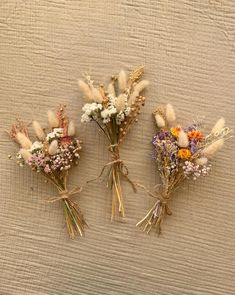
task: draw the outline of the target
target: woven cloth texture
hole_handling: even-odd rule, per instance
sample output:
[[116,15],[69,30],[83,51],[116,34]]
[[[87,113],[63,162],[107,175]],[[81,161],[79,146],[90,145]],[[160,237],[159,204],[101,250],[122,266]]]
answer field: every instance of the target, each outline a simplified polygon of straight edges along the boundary
[[0,151],[0,295],[110,295],[183,295],[233,295],[235,288],[235,263],[234,259],[235,239],[234,231],[235,219],[234,178],[235,174],[234,139],[230,140],[214,161],[210,177],[193,182],[187,182],[176,194],[170,205],[173,215],[164,219],[163,234],[159,237],[154,233],[147,235],[134,225],[144,216],[154,201],[141,189],[135,195],[128,183],[123,182],[127,218],[122,223],[110,222],[111,200],[104,182],[97,181],[89,184],[77,198],[89,225],[85,238],[69,241],[65,226],[60,202],[49,204],[45,201],[57,191],[49,184],[45,184],[41,177],[26,167],[21,168],[7,156],[15,153],[16,147],[9,139],[5,132],[17,116],[28,122],[36,118],[41,124],[46,125],[46,111],[66,103],[68,115],[77,123],[79,137],[84,141],[80,165],[71,172],[69,183],[71,188],[97,176],[104,164],[109,161],[106,140],[93,124],[81,125],[80,119],[83,102],[77,86],[77,80],[87,71],[96,82],[108,82],[111,74],[116,74],[121,69],[130,70],[137,65],[144,64],[146,68],[145,76],[151,83],[146,92],[146,104],[139,117],[139,122],[132,127],[121,149],[121,156],[128,166],[131,178],[151,189],[159,182],[154,163],[151,159],[152,146],[150,142],[155,129],[151,113],[157,104],[170,102],[175,106],[178,120],[186,124],[197,118],[204,118],[207,132],[219,117],[225,116],[228,126],[234,128],[235,60],[234,56],[235,10],[235,0],[170,1],[160,0],[81,1],[63,0],[2,0],[0,4],[0,126],[1,130]]

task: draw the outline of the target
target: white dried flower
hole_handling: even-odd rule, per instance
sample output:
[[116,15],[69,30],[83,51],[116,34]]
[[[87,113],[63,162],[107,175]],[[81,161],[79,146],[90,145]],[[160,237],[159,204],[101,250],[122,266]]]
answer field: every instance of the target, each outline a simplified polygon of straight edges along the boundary
[[145,89],[149,84],[149,81],[147,80],[143,80],[141,81],[135,85],[134,90],[135,91],[139,93]]
[[57,153],[58,145],[58,144],[57,140],[53,140],[49,146],[48,153],[51,155],[53,155]]
[[163,117],[159,114],[157,113],[155,116],[156,123],[159,128],[161,128],[165,127],[165,121]]
[[52,141],[50,140],[56,139],[62,137],[63,133],[64,133],[64,129],[62,128],[54,128],[52,132],[48,133],[46,137],[47,141]]
[[203,155],[204,155],[209,158],[213,156],[216,152],[222,148],[224,144],[224,140],[222,139],[218,139],[220,140],[217,140],[206,147],[205,147],[203,151]]
[[211,131],[211,134],[215,134],[218,133],[224,128],[225,124],[225,120],[224,118],[220,118],[213,127]]
[[21,148],[23,149],[20,149],[19,153],[23,158],[26,162],[32,155],[27,149]]
[[53,131],[58,137],[61,137],[63,135],[64,129],[62,128],[54,128]]
[[178,145],[181,147],[188,147],[189,142],[187,134],[182,130],[179,132],[178,141]]
[[103,118],[105,118],[109,117],[109,110],[107,109],[105,109],[101,111],[101,117]]
[[103,107],[102,104],[99,104],[94,102],[92,103],[87,103],[83,106],[82,111],[85,113],[82,115],[81,122],[89,122],[93,119],[95,119],[99,117],[100,116],[99,114]]
[[30,149],[30,152],[33,152],[42,148],[43,146],[43,144],[39,141],[35,141],[32,145]]
[[48,117],[48,121],[51,128],[54,128],[59,126],[59,121],[55,114],[55,113],[50,110],[47,112]]
[[206,157],[201,157],[196,159],[196,164],[201,165],[202,166],[207,164],[208,160]]
[[173,106],[171,104],[167,104],[166,107],[166,118],[168,123],[173,123],[176,119],[175,112]]
[[84,123],[90,122],[92,119],[90,116],[85,113],[83,114],[82,114],[81,118],[81,122]]
[[118,113],[122,111],[124,111],[126,104],[127,98],[125,94],[121,94],[117,97],[115,105]]
[[116,117],[116,124],[119,125],[125,120],[125,116],[124,111],[123,113],[122,111],[118,113]]
[[103,99],[103,98],[100,92],[97,88],[93,87],[91,89],[93,98],[95,102],[100,103],[102,103]]
[[68,136],[74,136],[75,134],[75,126],[73,121],[70,121],[68,127],[68,132],[67,130]]
[[30,140],[26,135],[20,132],[19,131],[16,135],[16,139],[17,139],[22,148],[26,149],[30,149],[31,145],[32,147],[32,142]]
[[33,126],[35,133],[38,138],[38,139],[43,140],[45,139],[45,134],[41,126],[37,121],[33,121]]
[[86,83],[82,80],[78,80],[78,85],[80,90],[83,94],[85,96],[85,100],[88,102],[93,102],[93,95],[91,90],[88,84]]
[[115,96],[116,96],[115,91],[115,89],[113,83],[109,83],[107,89],[108,94]]
[[127,85],[127,79],[125,71],[121,70],[118,77],[118,84],[120,91],[124,91],[126,89]]

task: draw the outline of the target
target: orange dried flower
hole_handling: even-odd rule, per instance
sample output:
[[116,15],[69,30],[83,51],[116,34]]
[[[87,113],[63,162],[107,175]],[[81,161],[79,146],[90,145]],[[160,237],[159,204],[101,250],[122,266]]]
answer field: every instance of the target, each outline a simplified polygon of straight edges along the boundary
[[202,141],[204,136],[203,135],[200,131],[195,130],[193,131],[188,132],[188,138],[191,140],[196,139],[194,140]]
[[179,127],[174,127],[170,129],[172,135],[176,137],[178,137],[179,133],[181,130],[181,128]]
[[183,158],[181,159],[186,159],[190,158],[191,154],[191,151],[187,149],[183,148],[179,150],[178,153],[178,157]]

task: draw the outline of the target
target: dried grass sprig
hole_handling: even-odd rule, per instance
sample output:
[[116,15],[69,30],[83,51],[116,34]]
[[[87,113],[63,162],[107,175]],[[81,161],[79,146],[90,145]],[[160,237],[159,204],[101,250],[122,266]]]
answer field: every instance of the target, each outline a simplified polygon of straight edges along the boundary
[[26,163],[32,170],[41,174],[57,188],[59,195],[60,196],[49,200],[49,202],[61,201],[62,203],[67,229],[70,237],[73,238],[77,235],[83,236],[86,223],[77,203],[70,199],[71,197],[80,192],[82,188],[78,187],[70,191],[69,192],[67,185],[68,175],[69,171],[73,166],[77,165],[80,157],[81,143],[79,139],[75,137],[75,127],[73,122],[69,121],[65,113],[64,106],[61,106],[56,113],[48,110],[48,118],[50,129],[48,133],[46,134],[38,122],[34,120],[33,125],[35,133],[38,139],[32,143],[28,134],[28,127],[19,120],[13,124],[9,134],[12,140],[16,142],[22,147],[16,155],[17,162],[22,168]]
[[224,127],[225,121],[223,118],[217,121],[210,134],[206,136],[202,132],[200,122],[194,122],[191,126],[183,127],[175,124],[176,117],[173,105],[167,104],[166,107],[161,106],[157,108],[154,114],[158,130],[153,138],[152,142],[154,146],[154,158],[160,175],[161,183],[158,187],[158,190],[152,193],[144,188],[149,195],[156,198],[154,205],[147,213],[142,220],[137,223],[137,226],[141,226],[148,234],[154,227],[159,234],[161,233],[161,226],[164,219],[165,215],[171,215],[171,211],[169,207],[169,202],[172,198],[175,190],[179,188],[186,179],[190,179],[197,180],[199,177],[208,175],[212,167],[210,160],[217,151],[221,149],[227,139],[231,137],[231,131],[228,127]]
[[120,157],[120,146],[133,123],[138,121],[136,120],[141,108],[145,102],[145,98],[139,94],[148,86],[148,81],[145,80],[141,81],[144,71],[143,66],[140,66],[130,73],[129,78],[123,70],[116,76],[112,76],[107,88],[102,84],[96,87],[91,82],[89,75],[85,84],[82,80],[79,84],[81,92],[84,94],[94,87],[99,92],[102,97],[102,101],[95,100],[93,95],[92,100],[84,105],[83,109],[82,122],[95,122],[105,135],[109,143],[108,149],[111,155],[111,161],[104,166],[100,176],[107,170],[107,186],[112,192],[112,210],[111,219],[117,219],[125,216],[125,211],[121,183],[121,179],[124,178],[130,183],[135,191],[136,189],[134,184],[129,178],[128,173],[128,169]]

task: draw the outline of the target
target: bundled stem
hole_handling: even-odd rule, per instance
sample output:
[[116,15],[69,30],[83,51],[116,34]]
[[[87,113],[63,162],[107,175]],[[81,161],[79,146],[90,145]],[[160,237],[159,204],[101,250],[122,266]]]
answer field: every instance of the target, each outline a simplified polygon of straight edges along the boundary
[[172,214],[169,208],[168,203],[168,202],[170,198],[170,194],[166,194],[168,195],[163,195],[159,196],[153,206],[147,213],[144,217],[144,218],[139,221],[136,225],[137,226],[143,226],[143,231],[145,231],[148,233],[154,228],[155,228],[159,235],[161,232],[161,225],[165,216],[166,215],[170,215]]
[[101,176],[106,168],[109,168],[107,183],[107,187],[112,191],[112,209],[111,220],[116,219],[116,217],[124,217],[125,213],[121,183],[121,178],[124,177],[132,186],[134,191],[136,191],[135,184],[128,178],[128,169],[120,158],[119,151],[119,147],[133,123],[138,121],[137,117],[140,113],[141,108],[145,103],[145,97],[139,94],[148,86],[148,81],[141,79],[144,72],[144,66],[140,66],[135,69],[127,76],[124,71],[120,71],[118,76],[112,76],[108,86],[106,89],[103,83],[96,87],[88,75],[86,78],[87,82],[86,83],[80,80],[78,83],[81,91],[88,102],[84,106],[82,110],[84,111],[81,120],[83,122],[95,121],[96,123],[105,135],[109,143],[109,150],[111,154],[111,162],[107,163],[103,168],[100,175]]
[[67,176],[68,178],[67,172],[63,177],[62,179],[57,179],[56,177],[50,178],[50,182],[54,183],[57,188],[59,193],[59,197],[52,198],[47,201],[52,203],[61,200],[63,205],[64,212],[67,229],[70,238],[74,239],[76,235],[84,236],[84,226],[87,225],[77,202],[72,201],[71,198],[74,195],[78,193],[82,190],[80,187],[78,187],[70,191],[68,191],[67,186]]
[[109,149],[112,155],[112,162],[109,173],[107,185],[112,191],[112,209],[111,220],[114,220],[115,218],[120,216],[123,217],[125,216],[125,212],[124,207],[121,183],[120,179],[123,173],[123,163],[120,158],[119,151],[119,147],[116,143],[116,145],[110,145]]
[[[104,172],[105,168],[109,168],[107,180],[107,187],[111,190],[112,194],[112,207],[111,220],[116,220],[121,217],[125,217],[125,213],[123,197],[121,182],[121,178],[123,178],[123,177],[130,183],[132,187],[134,192],[136,192],[136,188],[134,183],[131,180],[128,175],[128,169],[127,167],[120,158],[119,145],[118,143],[113,143],[117,140],[116,139],[112,137],[108,137],[110,140],[111,144],[110,144],[108,149],[111,154],[111,162],[107,163],[103,168],[99,176],[100,178]],[[110,134],[114,134],[113,132]]]
[[143,226],[143,231],[146,231],[148,234],[154,227],[159,235],[161,233],[161,226],[164,219],[165,215],[173,215],[169,207],[169,200],[173,197],[173,193],[180,185],[184,180],[185,176],[180,169],[177,174],[169,174],[168,169],[163,169],[161,174],[160,172],[160,176],[162,184],[157,187],[159,191],[154,194],[149,191],[143,186],[141,186],[150,196],[157,199],[152,207],[147,213],[135,226]]
[[84,236],[84,227],[86,224],[80,209],[77,203],[72,201],[73,200],[65,199],[64,198],[63,203],[64,211],[67,228],[70,238],[74,239],[77,234],[81,235],[79,236]]
[[56,113],[48,110],[48,120],[50,127],[49,133],[45,134],[45,131],[37,121],[33,121],[33,127],[38,140],[32,142],[29,137],[27,127],[22,121],[18,120],[13,124],[9,134],[12,140],[13,140],[22,147],[16,155],[17,163],[22,167],[26,164],[34,171],[41,173],[45,178],[55,185],[59,193],[59,196],[50,199],[48,202],[62,201],[68,233],[71,238],[74,239],[76,235],[84,236],[84,227],[86,224],[80,209],[77,203],[71,200],[71,197],[81,191],[80,187],[75,188],[70,191],[67,188],[67,180],[69,171],[73,166],[77,165],[80,157],[79,151],[81,150],[80,140],[75,137],[75,127],[72,121],[69,120],[64,111],[65,106],[60,106]]

